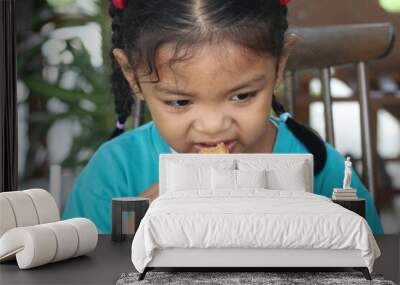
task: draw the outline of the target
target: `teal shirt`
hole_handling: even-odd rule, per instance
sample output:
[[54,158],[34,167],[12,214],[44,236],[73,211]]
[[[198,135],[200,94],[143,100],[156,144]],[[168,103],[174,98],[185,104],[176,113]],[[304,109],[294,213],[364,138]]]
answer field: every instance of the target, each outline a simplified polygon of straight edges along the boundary
[[[79,175],[69,196],[62,218],[67,219],[77,217],[84,217],[93,221],[100,233],[111,233],[111,201],[114,197],[137,196],[146,189],[159,180],[159,153],[172,153],[171,148],[161,136],[154,123],[151,121],[135,129],[128,131],[109,141],[102,144]],[[332,195],[333,188],[340,188],[343,180],[344,170],[344,157],[335,150],[330,144],[326,144],[327,152],[327,162],[322,171],[314,177],[314,193],[328,197]],[[290,131],[285,124],[276,117],[270,117],[278,128],[277,135],[272,153],[308,153],[307,149]],[[361,182],[354,170],[352,176],[352,187],[356,189],[358,196],[366,199],[366,219],[374,234],[383,234],[383,229],[373,201],[370,194]]]

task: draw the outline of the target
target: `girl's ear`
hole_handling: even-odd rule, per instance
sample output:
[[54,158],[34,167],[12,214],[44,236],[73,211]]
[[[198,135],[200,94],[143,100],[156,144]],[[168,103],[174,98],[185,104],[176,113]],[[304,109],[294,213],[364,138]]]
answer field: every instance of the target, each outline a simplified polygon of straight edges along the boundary
[[278,60],[278,70],[275,83],[275,90],[283,82],[285,78],[285,74],[286,66],[289,56],[292,50],[296,44],[298,40],[298,38],[295,34],[291,33],[285,36],[285,37],[283,49],[281,54]]
[[140,100],[144,100],[142,92],[141,92],[139,87],[138,87],[135,74],[131,67],[129,63],[129,61],[125,53],[122,49],[118,48],[114,48],[112,52],[115,59],[121,68],[122,71],[125,78],[128,82],[133,92]]

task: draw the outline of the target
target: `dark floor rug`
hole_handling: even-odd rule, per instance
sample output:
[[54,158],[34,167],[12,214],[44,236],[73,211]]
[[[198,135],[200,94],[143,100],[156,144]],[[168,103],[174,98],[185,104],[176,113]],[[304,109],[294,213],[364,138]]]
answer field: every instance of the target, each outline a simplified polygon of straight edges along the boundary
[[116,285],[151,284],[155,284],[159,285],[168,284],[176,285],[197,284],[211,284],[215,285],[220,284],[226,285],[239,284],[285,284],[289,285],[296,284],[325,284],[329,285],[366,284],[395,285],[395,283],[384,279],[382,275],[371,274],[372,281],[366,280],[361,272],[161,272],[151,271],[146,274],[145,280],[138,281],[139,273],[130,273],[122,274]]

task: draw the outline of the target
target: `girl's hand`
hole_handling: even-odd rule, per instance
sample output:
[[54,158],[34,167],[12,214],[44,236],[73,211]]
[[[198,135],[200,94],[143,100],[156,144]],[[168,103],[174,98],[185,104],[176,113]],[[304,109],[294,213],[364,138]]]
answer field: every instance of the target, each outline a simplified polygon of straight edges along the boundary
[[138,196],[148,198],[150,199],[150,203],[159,196],[159,182],[157,182],[153,184]]

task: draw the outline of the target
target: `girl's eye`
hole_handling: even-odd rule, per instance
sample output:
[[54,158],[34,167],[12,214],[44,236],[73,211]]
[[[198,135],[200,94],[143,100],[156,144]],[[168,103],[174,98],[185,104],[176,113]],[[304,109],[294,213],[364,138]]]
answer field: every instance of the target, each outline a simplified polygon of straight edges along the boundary
[[245,102],[249,100],[257,95],[256,93],[245,93],[243,94],[239,94],[232,97],[233,98],[237,97],[238,98],[240,99],[238,100],[233,100],[236,101],[241,102]]
[[179,108],[184,107],[189,104],[187,103],[191,101],[189,100],[175,100],[173,101],[165,101],[165,105],[166,104],[174,108]]

